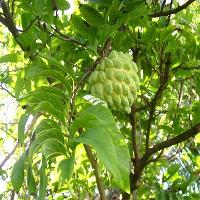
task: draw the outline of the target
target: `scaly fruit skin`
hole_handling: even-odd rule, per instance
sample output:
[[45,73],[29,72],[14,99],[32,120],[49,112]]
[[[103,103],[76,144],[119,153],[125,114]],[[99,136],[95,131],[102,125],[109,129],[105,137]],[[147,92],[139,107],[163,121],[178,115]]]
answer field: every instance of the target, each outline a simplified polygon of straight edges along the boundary
[[132,60],[131,55],[127,53],[119,52],[113,50],[107,57],[103,59],[101,63],[97,66],[96,70],[92,73],[89,79],[89,83],[91,90],[91,94],[100,98],[106,101],[109,107],[114,110],[122,110],[128,113],[132,112],[131,111],[131,107],[135,100],[137,96],[137,91],[139,87],[139,78],[137,74],[138,68],[136,64]]

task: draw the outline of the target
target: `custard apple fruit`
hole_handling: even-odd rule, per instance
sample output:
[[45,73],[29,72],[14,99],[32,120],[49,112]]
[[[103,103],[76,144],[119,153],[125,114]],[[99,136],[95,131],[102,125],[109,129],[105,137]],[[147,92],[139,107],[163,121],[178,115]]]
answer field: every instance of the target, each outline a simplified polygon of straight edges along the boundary
[[139,87],[139,78],[137,74],[138,70],[137,65],[131,60],[131,55],[127,53],[119,52],[113,50],[107,57],[103,59],[101,63],[97,65],[96,69],[91,75],[89,79],[89,85],[91,90],[91,94],[100,98],[106,101],[110,109],[117,110],[122,110],[128,113],[132,112],[131,111],[131,107],[135,100],[137,96],[137,91]]

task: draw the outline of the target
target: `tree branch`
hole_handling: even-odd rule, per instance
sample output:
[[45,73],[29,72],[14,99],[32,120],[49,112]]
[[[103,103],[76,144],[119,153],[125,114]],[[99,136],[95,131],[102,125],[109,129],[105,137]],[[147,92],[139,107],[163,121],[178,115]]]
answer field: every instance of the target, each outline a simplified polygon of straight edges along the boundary
[[0,20],[0,22],[6,26],[13,35],[15,37],[17,37],[19,33],[18,30],[17,30],[15,25],[11,14],[7,4],[5,1],[2,1],[1,4],[4,16],[4,19],[1,15]]
[[173,68],[172,71],[175,71],[179,69],[186,70],[191,70],[200,69],[200,66],[194,66],[189,68],[187,67],[180,66]]
[[177,8],[170,10],[166,11],[162,11],[147,15],[150,17],[156,17],[167,16],[173,14],[175,14],[179,12],[184,9],[185,9],[196,0],[189,0],[184,4],[182,5],[177,7]]
[[[131,177],[133,180],[132,182],[134,183],[131,188],[131,193],[138,188],[139,184],[139,181],[142,174],[143,169],[144,171],[145,166],[151,162],[156,162],[158,158],[162,155],[164,149],[180,143],[196,135],[200,132],[200,123],[197,124],[181,134],[172,138],[166,140],[160,143],[153,146],[152,148],[148,148],[148,149],[141,159],[138,159],[137,167],[137,171],[134,170],[134,175],[133,173]],[[148,160],[152,155],[158,152],[159,151],[161,151],[159,155],[154,159]]]
[[154,114],[156,107],[157,102],[160,98],[165,88],[166,88],[169,77],[169,73],[171,60],[170,59],[170,55],[168,55],[167,60],[165,64],[166,65],[164,71],[165,72],[161,75],[160,79],[161,83],[152,101],[151,100],[151,105],[149,113],[149,118],[147,123],[146,140],[146,152],[149,146],[149,138],[150,134],[151,126],[153,120]]
[[96,160],[94,156],[90,147],[91,146],[85,145],[84,146],[85,150],[88,158],[90,162],[92,167],[94,170],[94,174],[96,179],[97,185],[100,195],[100,200],[106,200],[106,196],[105,192],[104,187],[101,180],[98,168],[98,165]]
[[197,124],[181,134],[172,138],[166,140],[158,144],[157,144],[151,148],[148,149],[146,157],[147,155],[148,157],[153,154],[168,147],[169,147],[182,142],[190,138],[195,136],[196,135],[200,132],[200,123]]
[[134,163],[138,161],[139,155],[137,140],[136,133],[136,124],[135,113],[134,104],[131,108],[131,112],[129,118],[130,116],[130,121],[132,129],[131,128],[132,142],[132,146],[134,154]]
[[15,152],[18,146],[19,146],[19,142],[17,142],[12,150],[4,159],[0,164],[0,168],[2,168],[5,164],[11,157]]

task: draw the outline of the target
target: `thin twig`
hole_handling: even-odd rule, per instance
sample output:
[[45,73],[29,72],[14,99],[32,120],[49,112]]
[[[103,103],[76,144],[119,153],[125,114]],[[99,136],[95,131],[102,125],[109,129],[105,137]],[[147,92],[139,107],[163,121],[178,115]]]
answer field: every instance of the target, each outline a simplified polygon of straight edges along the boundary
[[9,30],[13,35],[15,37],[19,34],[18,30],[17,30],[13,20],[12,16],[8,7],[7,3],[3,0],[1,3],[2,8],[4,16],[4,18],[1,17],[0,20],[0,22],[4,24]]
[[12,19],[14,16],[14,10],[15,4],[15,0],[12,0],[11,11]]
[[15,191],[13,190],[12,189],[11,194],[10,200],[14,200],[15,198]]
[[137,141],[136,130],[136,121],[134,109],[134,104],[131,108],[130,119],[131,127],[131,131],[132,135],[131,133],[132,139],[132,146],[134,154],[134,163],[138,161],[139,153]]
[[182,133],[177,136],[170,138],[162,142],[155,145],[151,148],[150,147],[144,156],[145,159],[155,153],[168,147],[172,146],[176,144],[178,144],[190,138],[195,136],[196,135],[200,132],[200,123],[197,124],[189,129]]
[[[171,14],[169,14],[168,17],[167,22],[167,26],[169,23],[171,18]],[[170,13],[172,10],[173,0],[171,0],[170,5]]]
[[[0,164],[0,168],[2,168],[5,164],[11,157],[15,152],[20,143],[19,144],[19,140],[15,145],[11,152],[8,154]],[[30,124],[27,128],[25,132],[28,133],[33,127],[37,120],[41,115],[41,113],[39,113],[35,115],[32,120]]]
[[146,164],[149,164],[153,162],[156,162],[160,159],[164,152],[164,150],[163,148],[159,154],[158,154],[156,158],[149,159]]
[[36,16],[30,23],[27,28],[22,30],[17,30],[20,32],[27,32],[31,27],[39,18],[39,16]]
[[162,11],[147,15],[150,17],[156,17],[167,16],[173,14],[175,14],[183,10],[184,9],[185,9],[196,0],[189,0],[184,4],[182,5],[177,7],[177,8],[170,10],[166,11]]
[[84,75],[79,81],[75,87],[73,91],[70,103],[70,107],[68,121],[68,122],[70,126],[73,115],[73,109],[76,96],[78,91],[82,86],[85,81],[95,69],[98,64],[100,63],[101,59],[102,58],[97,58],[93,64]]
[[166,0],[163,0],[161,7],[161,12],[163,12],[164,7],[166,3]]
[[17,142],[12,150],[4,159],[0,164],[0,168],[2,168],[5,164],[11,157],[15,152],[18,146],[19,146],[19,142]]
[[111,44],[112,42],[110,36],[106,41],[104,47],[102,51],[102,57],[98,57],[94,62],[93,64],[86,72],[78,82],[74,88],[74,90],[73,90],[71,99],[70,103],[69,114],[68,121],[69,125],[71,124],[71,120],[73,116],[73,109],[75,101],[76,96],[78,91],[83,85],[84,83],[90,75],[96,68],[97,66],[101,61],[104,57],[108,56],[109,53],[111,48]]
[[62,33],[57,29],[52,26],[50,27],[58,34],[66,40],[68,41],[79,45],[85,47],[85,45],[80,42],[81,41],[76,40],[73,38],[69,37],[69,36]]
[[14,95],[6,88],[2,86],[2,82],[0,85],[0,89],[4,90],[6,92],[11,96],[14,98],[16,98],[15,95]]
[[102,183],[100,176],[97,162],[94,156],[90,147],[91,146],[85,145],[84,146],[85,150],[88,158],[91,164],[91,165],[94,170],[94,174],[96,179],[97,185],[99,192],[100,196],[100,200],[106,200],[106,196],[103,184]]
[[[171,138],[169,138],[164,141],[159,143],[148,149],[142,157],[142,158],[138,160],[138,166],[137,171],[134,171],[134,173],[132,177],[134,185],[131,188],[131,193],[136,189],[138,188],[139,181],[142,174],[142,172],[147,164],[150,162],[155,161],[153,160],[149,160],[150,157],[154,154],[160,151],[162,152],[164,149],[180,143],[187,140],[188,139],[195,136],[199,133],[200,133],[200,123],[197,124],[179,135]],[[159,153],[158,157],[160,155]]]
[[180,66],[173,68],[172,71],[175,71],[180,69],[185,70],[191,70],[200,69],[200,66],[194,66],[189,68],[187,67]]

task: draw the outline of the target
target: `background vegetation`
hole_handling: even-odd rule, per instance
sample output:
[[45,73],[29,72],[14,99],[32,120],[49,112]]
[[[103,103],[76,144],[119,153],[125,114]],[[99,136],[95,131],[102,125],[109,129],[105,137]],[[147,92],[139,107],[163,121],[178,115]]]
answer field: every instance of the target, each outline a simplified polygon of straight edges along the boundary
[[[200,14],[200,6],[199,1],[192,0],[182,1],[174,0],[161,2],[154,0],[103,0],[71,1],[74,11],[72,15],[67,12],[70,8],[69,2],[65,0],[0,0],[0,88],[1,98],[0,145],[1,149],[0,178],[2,187],[1,199],[99,199],[103,200],[108,199],[200,199],[200,134],[200,70]],[[121,51],[125,53],[129,52],[139,68],[140,86],[138,97],[133,106],[129,115],[124,112],[110,110],[106,103],[90,95],[87,84],[88,78],[101,60],[107,56],[111,50]]]

